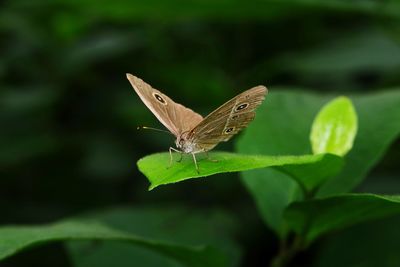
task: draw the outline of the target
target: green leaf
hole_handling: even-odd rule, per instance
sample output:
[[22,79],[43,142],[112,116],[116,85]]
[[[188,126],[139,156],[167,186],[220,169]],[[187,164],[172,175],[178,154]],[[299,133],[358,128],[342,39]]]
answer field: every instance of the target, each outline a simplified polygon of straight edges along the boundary
[[[265,102],[257,111],[257,117],[240,137],[236,145],[238,153],[279,155],[286,154],[310,154],[309,133],[314,118],[321,106],[332,97],[302,92],[278,90],[270,93]],[[400,90],[393,90],[359,96],[357,95],[351,97],[358,114],[358,132],[352,149],[346,156],[346,163],[341,173],[325,182],[318,191],[318,195],[323,196],[338,193],[347,192],[360,183],[367,173],[379,160],[387,148],[400,133]],[[300,188],[285,174],[270,169],[242,173],[242,179],[252,195],[265,222],[277,233],[281,236],[285,233],[286,229],[285,223],[282,217],[283,212],[289,203],[299,199]]]
[[199,246],[183,246],[175,244],[160,242],[156,240],[146,239],[121,231],[113,229],[97,222],[79,221],[63,221],[58,223],[39,226],[6,226],[0,228],[0,260],[4,259],[30,247],[40,245],[51,242],[73,240],[102,240],[126,242],[144,247],[162,254],[174,259],[188,266],[225,266],[226,260],[224,256],[220,252],[209,247]]
[[390,145],[400,135],[400,90],[393,90],[391,91],[383,91],[378,93],[355,96],[351,97],[357,111],[358,117],[358,132],[352,149],[346,156],[346,163],[343,170],[339,175],[328,181],[319,189],[318,196],[325,196],[340,193],[348,192],[361,182],[373,166],[377,164],[384,154],[386,150]]
[[395,214],[400,213],[400,196],[386,196],[370,194],[345,194],[321,199],[317,199],[300,202],[296,202],[290,205],[285,211],[284,216],[287,224],[296,232],[302,235],[307,244],[311,242],[324,233],[347,226]]
[[350,99],[346,97],[338,97],[325,105],[317,115],[313,123],[310,137],[312,148],[314,154],[325,153],[330,153],[342,156],[346,155],[349,150],[351,150],[357,131],[357,116]]
[[[311,153],[308,136],[313,119],[324,101],[327,99],[306,93],[284,92],[278,90],[275,92],[271,92],[257,111],[256,119],[252,123],[239,138],[237,145],[238,152],[252,154],[271,154],[275,155],[286,154],[294,154],[298,155]],[[287,175],[271,169],[266,169],[253,172],[248,172],[242,173],[242,180],[254,198],[263,219],[279,236],[284,237],[286,230],[282,216],[285,207],[291,202],[299,198],[300,192],[298,185]]]
[[343,231],[337,232],[333,235],[329,235],[318,243],[318,253],[313,261],[313,267],[323,267],[330,266],[351,267],[359,266],[366,267],[374,267],[378,266],[393,267],[400,266],[400,255],[399,251],[400,243],[400,233],[399,229],[400,221],[400,216],[396,215],[389,218],[381,219],[357,225],[344,229]]
[[[206,244],[219,249],[227,256],[227,266],[238,266],[241,254],[239,248],[232,239],[237,229],[234,217],[220,209],[212,209],[202,210],[174,205],[155,205],[150,206],[114,208],[86,215],[85,218],[94,219],[102,222],[116,229],[139,236],[143,238],[188,246],[196,246],[200,244]],[[67,242],[68,250],[75,267],[84,267],[89,266],[104,267],[112,265],[118,257],[118,266],[140,266],[153,267],[160,266],[179,267],[183,265],[166,256],[142,247],[120,242],[96,242],[85,241],[77,242]]]
[[189,179],[203,177],[219,173],[243,171],[268,167],[274,167],[283,172],[288,174],[300,183],[305,190],[310,189],[319,184],[325,179],[338,173],[342,164],[341,158],[330,154],[291,156],[267,156],[245,155],[223,152],[212,152],[210,156],[219,162],[213,162],[207,159],[203,159],[198,161],[200,173],[197,173],[191,156],[186,157],[180,162],[174,162],[172,166],[168,167],[170,157],[169,153],[159,153],[147,156],[138,161],[139,170],[144,173],[151,183],[150,190],[158,186],[178,182]]

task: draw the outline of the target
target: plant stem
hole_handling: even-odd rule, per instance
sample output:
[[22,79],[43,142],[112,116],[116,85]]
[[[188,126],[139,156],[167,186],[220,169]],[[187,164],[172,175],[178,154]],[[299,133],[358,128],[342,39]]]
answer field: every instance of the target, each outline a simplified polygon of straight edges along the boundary
[[287,266],[296,254],[301,251],[303,246],[303,242],[301,237],[300,235],[296,235],[290,245],[288,247],[287,240],[283,241],[280,245],[280,249],[279,252],[270,263],[270,267],[283,267]]
[[[305,237],[310,225],[310,219],[311,218],[307,217],[305,226],[303,230],[302,230],[300,234],[296,234],[290,243],[288,245],[289,240],[287,237],[280,242],[280,246],[278,254],[273,258],[270,264],[270,267],[286,267],[291,261],[301,250],[305,249],[305,243],[303,237]],[[315,195],[317,188],[312,189],[314,190],[309,191],[303,183],[292,177],[297,181],[300,188],[303,194],[303,201],[313,199]]]

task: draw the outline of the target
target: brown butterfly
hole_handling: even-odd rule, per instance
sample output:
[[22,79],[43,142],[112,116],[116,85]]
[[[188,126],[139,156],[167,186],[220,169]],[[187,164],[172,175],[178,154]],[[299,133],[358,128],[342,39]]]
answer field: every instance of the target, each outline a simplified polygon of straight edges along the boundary
[[236,96],[224,104],[204,118],[199,114],[184,106],[175,102],[167,96],[152,87],[141,79],[130,74],[126,75],[134,89],[144,103],[158,119],[176,138],[175,142],[177,149],[170,147],[170,164],[172,164],[172,151],[183,153],[191,154],[193,158],[197,172],[199,171],[195,155],[197,153],[206,152],[212,149],[219,143],[223,141],[227,141],[234,135],[247,126],[255,118],[255,109],[263,102],[268,89],[264,86],[256,86]]

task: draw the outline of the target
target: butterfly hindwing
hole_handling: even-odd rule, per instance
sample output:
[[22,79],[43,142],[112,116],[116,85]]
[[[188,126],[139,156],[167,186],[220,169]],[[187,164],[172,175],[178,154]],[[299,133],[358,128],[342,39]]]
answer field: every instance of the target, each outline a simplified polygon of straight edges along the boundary
[[255,110],[263,101],[267,92],[267,88],[263,86],[257,86],[246,91],[238,95],[221,106],[206,117],[191,131],[189,138],[200,147],[207,151],[213,148],[220,142],[229,140],[234,135],[247,126],[255,117]]

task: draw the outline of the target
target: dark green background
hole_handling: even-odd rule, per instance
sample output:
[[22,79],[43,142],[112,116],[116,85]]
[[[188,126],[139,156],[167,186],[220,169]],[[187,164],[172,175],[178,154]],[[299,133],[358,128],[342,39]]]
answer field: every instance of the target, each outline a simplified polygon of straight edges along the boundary
[[[336,95],[372,92],[395,87],[400,84],[400,4],[396,1],[254,1],[161,1],[92,1],[36,1],[12,0],[0,5],[0,224],[48,222],[85,212],[116,206],[135,206],[177,203],[194,209],[219,208],[227,210],[240,220],[236,238],[243,248],[243,266],[265,266],[277,251],[277,239],[263,224],[249,195],[235,174],[218,176],[212,179],[188,181],[147,192],[148,182],[137,170],[136,161],[149,153],[167,150],[174,142],[170,136],[155,132],[135,130],[138,125],[162,127],[134,92],[125,77],[127,72],[137,75],[175,100],[205,115],[236,94],[258,84],[266,85],[272,94],[278,88],[314,91]],[[398,193],[400,188],[398,159],[400,145],[398,140],[358,190],[376,193]],[[31,250],[2,262],[0,266],[70,266],[70,262],[61,245],[54,244]],[[298,264],[307,264],[336,251],[337,239],[328,236],[324,252],[315,246],[299,257]],[[361,229],[344,231],[345,237],[361,234],[368,226]],[[232,150],[234,141],[218,147],[224,150]]]

